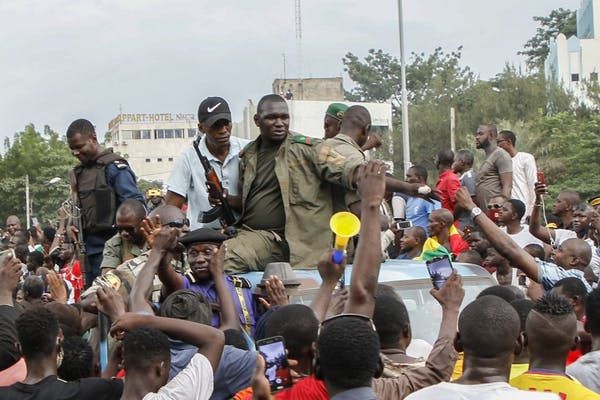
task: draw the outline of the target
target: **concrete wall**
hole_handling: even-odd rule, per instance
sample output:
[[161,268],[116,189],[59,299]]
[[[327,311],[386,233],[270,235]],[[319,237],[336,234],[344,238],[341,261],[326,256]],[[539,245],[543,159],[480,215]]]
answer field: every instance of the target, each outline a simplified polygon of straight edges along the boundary
[[293,100],[305,100],[340,101],[344,99],[344,95],[343,82],[341,77],[335,77],[331,78],[321,78],[293,79],[275,79],[272,85],[273,94],[285,94],[290,88],[293,95]]

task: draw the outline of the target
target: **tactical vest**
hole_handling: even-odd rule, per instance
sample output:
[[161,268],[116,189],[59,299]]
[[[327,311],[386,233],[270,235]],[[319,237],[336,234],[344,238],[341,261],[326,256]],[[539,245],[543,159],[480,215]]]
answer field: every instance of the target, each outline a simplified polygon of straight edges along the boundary
[[81,211],[83,231],[86,234],[95,233],[114,229],[117,206],[116,194],[113,188],[107,183],[106,176],[106,166],[116,161],[127,164],[127,161],[113,152],[111,148],[103,151],[95,161],[93,165],[78,165],[73,170],[75,182],[74,187],[78,194],[79,204]]

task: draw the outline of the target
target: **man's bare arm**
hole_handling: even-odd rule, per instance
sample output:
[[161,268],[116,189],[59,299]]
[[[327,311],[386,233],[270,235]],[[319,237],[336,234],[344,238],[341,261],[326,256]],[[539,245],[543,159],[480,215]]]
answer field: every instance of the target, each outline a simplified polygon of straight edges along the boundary
[[361,200],[361,223],[360,236],[353,267],[349,299],[344,309],[345,313],[355,313],[372,317],[375,303],[375,291],[380,268],[381,254],[379,208],[384,196],[386,180],[385,173],[388,167],[381,161],[371,161],[359,170],[357,184]]
[[[512,265],[520,269],[531,279],[536,282],[539,282],[539,270],[535,259],[513,241],[508,235],[503,232],[483,213],[473,219],[479,227],[493,247],[500,253],[509,260]],[[457,204],[469,212],[471,212],[476,206],[466,188],[462,187],[457,193]]]
[[506,198],[510,199],[512,196],[511,197],[512,191],[512,182],[513,178],[512,176],[512,172],[505,172],[507,173],[502,173],[500,174],[500,178],[502,189],[502,193]]
[[542,196],[546,191],[546,185],[535,183],[535,203],[532,209],[529,226],[529,231],[532,235],[546,243],[549,244],[551,243],[551,239],[555,238],[555,232],[547,228],[541,226],[540,219],[542,206],[541,205],[542,200]]

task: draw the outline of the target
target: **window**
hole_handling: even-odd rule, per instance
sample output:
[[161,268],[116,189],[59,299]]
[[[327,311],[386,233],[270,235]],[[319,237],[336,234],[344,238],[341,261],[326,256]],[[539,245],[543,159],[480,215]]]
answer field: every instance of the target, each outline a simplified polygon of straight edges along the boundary
[[197,133],[197,132],[196,128],[191,128],[189,129],[188,130],[188,137],[195,137]]
[[157,158],[157,162],[162,162],[162,158]]
[[170,156],[168,159],[169,162],[172,162],[173,160],[172,156],[171,158]]
[[151,159],[147,158],[146,157],[145,162],[149,163],[150,161],[151,163]]
[[132,138],[132,131],[130,130],[124,130],[120,132],[120,139],[123,140],[131,140]]
[[578,82],[579,80],[579,74],[577,73],[575,74],[571,74],[571,81],[574,82]]
[[590,81],[596,82],[597,80],[598,82],[598,74],[597,72],[594,72],[590,73]]
[[157,129],[156,131],[156,135],[157,139],[173,138],[174,136],[174,130],[170,129]]
[[183,138],[184,130],[182,129],[174,129],[173,132],[173,137],[176,138]]

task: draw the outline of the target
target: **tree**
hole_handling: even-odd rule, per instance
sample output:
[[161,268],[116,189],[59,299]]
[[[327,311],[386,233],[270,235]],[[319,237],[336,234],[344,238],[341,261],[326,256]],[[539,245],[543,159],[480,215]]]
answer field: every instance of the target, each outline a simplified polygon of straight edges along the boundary
[[529,68],[540,72],[544,72],[544,63],[549,51],[549,44],[558,34],[563,33],[567,38],[577,34],[576,11],[560,8],[552,11],[547,17],[537,16],[533,17],[533,20],[539,22],[540,26],[536,29],[536,34],[525,43],[523,51],[519,51],[518,54],[526,56],[526,62]]
[[[29,174],[30,188],[30,195],[32,206],[33,216],[37,216],[41,223],[45,223],[49,220],[54,221],[56,217],[56,211],[69,194],[68,183],[68,172],[75,165],[76,161],[64,140],[47,126],[44,127],[44,133],[37,132],[33,124],[28,124],[23,131],[15,134],[13,141],[7,140],[5,144],[6,148],[6,153],[0,161],[0,176],[4,177],[0,183],[0,196],[3,200],[0,207],[0,214],[4,217],[11,214],[15,214],[25,221],[25,176]],[[52,185],[48,183],[53,177],[60,177],[61,181]]]

